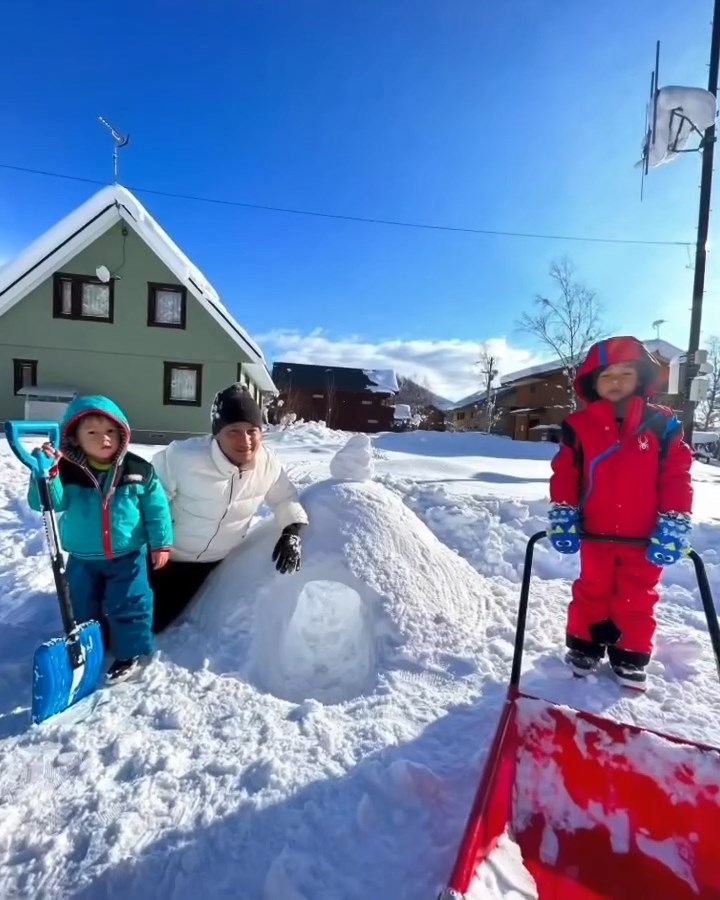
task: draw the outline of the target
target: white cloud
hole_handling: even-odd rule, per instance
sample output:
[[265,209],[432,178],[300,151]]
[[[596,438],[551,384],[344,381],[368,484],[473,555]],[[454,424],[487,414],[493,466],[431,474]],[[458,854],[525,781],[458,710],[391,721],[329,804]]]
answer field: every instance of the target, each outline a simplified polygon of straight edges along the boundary
[[401,375],[417,379],[426,379],[432,391],[453,400],[458,400],[480,389],[481,384],[477,365],[482,343],[499,361],[498,366],[501,376],[542,362],[542,357],[528,350],[510,345],[505,338],[493,338],[483,341],[454,339],[438,340],[385,340],[376,342],[357,336],[335,338],[318,328],[306,334],[293,330],[277,329],[255,336],[268,360],[324,365],[333,365],[363,368],[391,368]]

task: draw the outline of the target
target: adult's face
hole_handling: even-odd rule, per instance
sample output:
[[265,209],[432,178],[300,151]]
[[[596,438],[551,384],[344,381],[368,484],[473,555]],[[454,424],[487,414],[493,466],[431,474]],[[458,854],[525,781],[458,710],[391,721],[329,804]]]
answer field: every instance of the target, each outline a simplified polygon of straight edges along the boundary
[[240,423],[227,425],[219,431],[216,437],[221,450],[230,461],[238,466],[247,466],[253,462],[260,446],[262,438],[261,429],[249,423]]

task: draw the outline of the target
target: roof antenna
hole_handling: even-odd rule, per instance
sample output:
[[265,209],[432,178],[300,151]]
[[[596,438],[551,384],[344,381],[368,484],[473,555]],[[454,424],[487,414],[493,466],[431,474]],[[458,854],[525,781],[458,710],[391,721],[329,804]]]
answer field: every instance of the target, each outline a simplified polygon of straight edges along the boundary
[[118,184],[118,149],[125,146],[129,143],[130,135],[124,136],[119,132],[105,119],[99,115],[100,122],[108,128],[112,135],[114,141],[113,154],[113,161],[114,183]]
[[666,323],[666,320],[660,319],[653,321],[652,326],[656,331],[656,340],[660,341],[660,326]]

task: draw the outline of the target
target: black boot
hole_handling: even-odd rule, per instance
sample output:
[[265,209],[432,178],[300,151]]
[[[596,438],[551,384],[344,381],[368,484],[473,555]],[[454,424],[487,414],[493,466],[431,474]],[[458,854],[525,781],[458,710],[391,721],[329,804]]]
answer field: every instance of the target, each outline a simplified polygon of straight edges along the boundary
[[579,650],[571,650],[566,653],[565,660],[577,677],[585,677],[595,671],[598,667],[600,662],[600,658],[594,655],[590,655]]
[[127,659],[116,659],[110,667],[107,673],[106,678],[109,683],[117,683],[126,679],[134,672],[138,665],[139,661],[139,656]]
[[642,691],[646,690],[647,684],[647,675],[645,670],[650,660],[650,655],[619,649],[614,647],[609,649],[609,660],[616,678],[621,685],[635,690]]
[[568,649],[565,658],[566,663],[577,677],[585,677],[595,671],[598,667],[605,654],[605,647],[597,643],[584,640],[568,634],[566,638],[566,645]]

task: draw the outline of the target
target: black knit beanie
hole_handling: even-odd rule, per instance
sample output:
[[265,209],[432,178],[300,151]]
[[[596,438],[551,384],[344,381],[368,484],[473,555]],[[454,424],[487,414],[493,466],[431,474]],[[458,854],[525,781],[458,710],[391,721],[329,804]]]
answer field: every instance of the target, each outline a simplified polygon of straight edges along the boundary
[[262,429],[263,421],[261,409],[245,387],[236,383],[217,393],[214,400],[211,411],[211,422],[212,434],[216,435],[224,427],[230,424],[245,422]]

